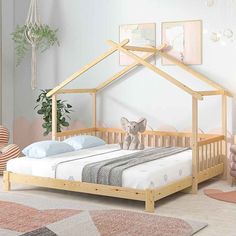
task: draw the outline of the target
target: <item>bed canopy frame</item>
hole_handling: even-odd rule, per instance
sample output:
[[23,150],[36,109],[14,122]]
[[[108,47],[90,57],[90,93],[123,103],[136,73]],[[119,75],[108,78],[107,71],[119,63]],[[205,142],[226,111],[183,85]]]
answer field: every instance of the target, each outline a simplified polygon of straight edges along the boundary
[[[167,54],[164,50],[167,46],[166,44],[156,47],[139,47],[127,45],[130,41],[127,39],[119,43],[108,40],[107,43],[112,47],[107,51],[98,57],[90,63],[83,67],[53,89],[48,92],[47,96],[52,98],[52,139],[56,139],[60,140],[71,136],[83,134],[90,134],[98,136],[102,138],[109,143],[117,143],[122,139],[124,134],[122,130],[114,128],[105,128],[97,127],[96,116],[96,94],[125,74],[135,69],[138,65],[142,65],[153,71],[174,85],[181,89],[192,97],[192,132],[188,133],[184,132],[174,132],[146,131],[140,135],[146,146],[162,147],[169,146],[192,147],[192,175],[157,189],[150,189],[142,190],[122,187],[85,183],[77,181],[62,180],[42,177],[29,176],[8,172],[4,172],[4,190],[10,190],[10,183],[20,183],[79,192],[143,201],[145,202],[145,209],[149,212],[154,212],[155,201],[181,190],[193,193],[196,193],[198,189],[198,184],[206,180],[222,174],[225,178],[227,174],[227,97],[232,97],[232,94],[220,85],[171,56]],[[92,122],[92,127],[90,128],[57,132],[57,96],[60,94],[69,94],[71,93],[88,93],[92,95],[92,113],[93,117]],[[116,51],[122,52],[134,60],[132,64],[127,66],[107,80],[95,88],[91,89],[64,89],[65,86],[80,76]],[[222,133],[217,135],[215,134],[202,134],[198,133],[198,102],[206,96],[213,96],[216,95],[221,96],[221,121]],[[157,55],[167,59],[200,80],[211,86],[214,90],[206,91],[195,91],[149,62],[150,58]],[[132,51],[138,51],[147,53],[142,57],[137,55]]]

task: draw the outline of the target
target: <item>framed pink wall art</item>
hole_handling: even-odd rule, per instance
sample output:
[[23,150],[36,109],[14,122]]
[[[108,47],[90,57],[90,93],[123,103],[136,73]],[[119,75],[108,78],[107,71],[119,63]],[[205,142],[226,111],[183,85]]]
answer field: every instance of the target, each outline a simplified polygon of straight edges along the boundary
[[[165,22],[162,23],[162,43],[167,43],[169,46],[168,54],[172,56],[186,64],[191,65],[195,65],[202,64],[202,20],[193,20],[191,21],[187,21]],[[162,57],[162,65],[173,65],[173,63]]]

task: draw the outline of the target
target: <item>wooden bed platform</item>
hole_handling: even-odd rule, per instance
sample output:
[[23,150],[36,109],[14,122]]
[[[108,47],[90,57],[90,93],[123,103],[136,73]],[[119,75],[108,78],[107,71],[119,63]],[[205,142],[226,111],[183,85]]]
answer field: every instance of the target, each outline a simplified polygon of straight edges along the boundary
[[[224,135],[217,135],[199,134],[198,149],[198,159],[196,165],[192,167],[197,169],[197,176],[189,176],[165,186],[157,189],[149,189],[143,190],[128,188],[104,185],[95,184],[64,180],[41,177],[29,176],[8,172],[4,172],[4,191],[10,191],[10,183],[15,183],[31,185],[77,192],[94,194],[114,197],[144,201],[146,211],[153,212],[155,201],[174,193],[187,188],[192,188],[195,193],[197,186],[197,184],[218,175],[222,174],[224,170],[224,156],[223,151],[224,139]],[[171,146],[189,147],[191,140],[191,133],[160,132],[156,131],[147,131],[141,136],[146,146],[158,147]],[[87,129],[74,131],[67,131],[57,134],[58,138],[63,139],[69,136],[75,135],[86,134],[95,135],[104,139],[108,144],[120,142],[124,134],[122,130],[101,128],[91,128]]]
[[[232,96],[230,92],[225,90],[223,87],[174,58],[163,51],[167,45],[162,45],[158,48],[148,47],[139,47],[127,46],[129,40],[125,40],[120,43],[116,43],[112,41],[107,41],[112,48],[78,71],[49,92],[48,95],[52,97],[52,139],[57,140],[62,140],[69,137],[77,135],[88,134],[97,136],[103,139],[109,144],[117,143],[122,140],[124,133],[122,130],[114,128],[101,128],[97,127],[96,116],[97,109],[96,102],[96,95],[103,89],[125,74],[134,69],[140,64],[150,69],[174,85],[191,95],[192,101],[192,133],[178,132],[145,131],[140,137],[146,146],[155,147],[165,147],[169,146],[188,147],[192,147],[192,175],[159,188],[142,190],[129,188],[72,181],[49,178],[24,175],[5,171],[3,180],[4,184],[4,190],[8,192],[11,188],[11,183],[16,183],[71,191],[85,193],[108,196],[127,199],[131,199],[145,202],[145,210],[148,212],[154,212],[155,208],[155,201],[179,191],[186,189],[192,193],[197,193],[198,184],[219,175],[226,176],[227,170],[227,145],[226,141],[227,131],[227,96]],[[57,133],[57,95],[66,93],[87,93],[91,94],[93,103],[92,108],[93,119],[91,128],[76,130],[70,130]],[[110,55],[116,51],[120,51],[134,59],[134,63],[126,67],[103,83],[94,89],[64,89],[65,86]],[[222,106],[221,116],[222,124],[222,133],[217,135],[215,134],[202,134],[198,133],[198,102],[203,100],[204,96],[213,96],[215,95],[221,96]],[[154,54],[166,58],[174,63],[179,67],[215,89],[211,91],[195,91],[180,82],[148,61]],[[139,57],[131,51],[142,51],[148,53],[143,57]]]

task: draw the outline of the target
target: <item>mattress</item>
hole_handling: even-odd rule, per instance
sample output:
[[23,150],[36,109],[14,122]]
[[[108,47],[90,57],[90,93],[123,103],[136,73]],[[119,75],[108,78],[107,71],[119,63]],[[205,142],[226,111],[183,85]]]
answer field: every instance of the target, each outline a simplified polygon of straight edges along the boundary
[[[81,181],[82,179],[82,171],[84,166],[90,163],[122,156],[133,152],[137,152],[139,151],[123,150],[119,150],[119,145],[115,144],[107,144],[101,146],[52,156],[41,159],[37,159],[25,157],[10,160],[7,164],[7,170],[16,173],[35,176],[46,177],[68,180]],[[157,188],[191,175],[192,173],[192,150],[186,150],[186,151],[163,158],[138,165],[125,170],[122,176],[122,186],[137,189]]]

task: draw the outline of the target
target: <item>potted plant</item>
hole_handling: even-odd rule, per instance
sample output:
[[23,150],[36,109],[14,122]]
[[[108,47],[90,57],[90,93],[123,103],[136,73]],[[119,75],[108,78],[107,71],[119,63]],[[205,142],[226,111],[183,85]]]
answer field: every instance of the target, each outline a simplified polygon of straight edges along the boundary
[[33,90],[37,88],[37,51],[39,50],[42,52],[56,44],[59,45],[59,42],[57,36],[57,30],[52,29],[46,24],[42,24],[41,19],[39,15],[38,8],[38,0],[30,0],[30,4],[28,13],[25,24],[22,26],[17,26],[15,31],[12,34],[12,38],[15,43],[16,59],[16,65],[19,65],[26,54],[31,47],[32,54],[31,65],[31,86]]
[[[44,136],[48,135],[52,130],[52,100],[51,98],[46,96],[46,94],[51,90],[41,90],[41,92],[38,97],[36,101],[37,105],[34,109],[38,108],[37,112],[38,114],[43,116],[43,121],[42,127],[45,129]],[[62,132],[60,131],[64,128],[62,127],[68,127],[69,125],[68,119],[70,119],[70,118],[69,114],[73,111],[71,105],[69,104],[64,100],[57,100],[57,132]]]
[[[54,45],[58,45],[59,47],[59,41],[57,35],[57,33],[58,29],[51,29],[48,25],[44,24],[40,24],[42,25],[32,27],[30,30],[30,34],[34,36],[35,40],[35,42],[36,52],[38,49],[41,53],[48,49],[52,46]],[[22,60],[30,49],[32,48],[32,44],[29,41],[26,36],[26,33],[29,28],[27,25],[20,26],[18,25],[15,30],[12,34],[12,38],[15,44],[16,60],[16,65],[19,65],[22,61]]]

